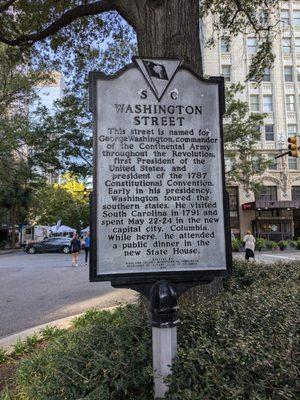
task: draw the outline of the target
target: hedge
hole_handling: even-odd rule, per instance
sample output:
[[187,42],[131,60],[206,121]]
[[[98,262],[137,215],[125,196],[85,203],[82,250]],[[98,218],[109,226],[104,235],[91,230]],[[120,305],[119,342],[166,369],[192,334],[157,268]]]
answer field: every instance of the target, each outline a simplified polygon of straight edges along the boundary
[[[224,282],[224,292],[211,300],[201,298],[193,304],[181,301],[181,324],[178,330],[178,355],[173,368],[173,375],[169,378],[170,388],[166,400],[243,400],[296,399],[296,380],[298,372],[296,356],[297,340],[296,329],[299,307],[297,292],[300,263],[266,265],[240,262],[235,262],[233,277]],[[131,305],[112,312],[91,312],[77,322],[75,329],[53,340],[46,349],[37,352],[21,363],[16,376],[16,386],[13,392],[4,392],[1,399],[28,400],[70,400],[74,399],[105,400],[153,400],[152,380],[151,330],[140,305]]]

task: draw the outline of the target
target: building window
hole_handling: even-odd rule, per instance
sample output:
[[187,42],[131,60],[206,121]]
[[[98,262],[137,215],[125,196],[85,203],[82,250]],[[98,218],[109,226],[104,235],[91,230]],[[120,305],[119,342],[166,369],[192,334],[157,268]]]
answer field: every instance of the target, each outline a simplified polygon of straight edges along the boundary
[[290,24],[289,11],[287,10],[282,10],[281,13],[281,18],[280,18],[282,26],[289,26]]
[[233,156],[227,156],[226,154],[225,159],[225,169],[226,173],[231,172],[231,170],[232,170],[234,166],[234,162],[235,160]]
[[266,112],[272,112],[273,108],[272,100],[272,96],[270,95],[266,95],[264,96],[263,97],[263,111]]
[[289,124],[288,127],[288,137],[294,136],[296,135],[297,127],[295,124]]
[[229,196],[230,216],[230,225],[232,229],[239,229],[239,212],[238,214],[239,207],[238,188],[237,186],[226,187]]
[[221,40],[221,53],[230,53],[230,39],[227,37],[222,37]]
[[273,124],[271,125],[265,125],[265,140],[268,141],[274,141],[274,126]]
[[264,187],[263,187],[257,199],[257,200],[264,201],[276,201],[277,199],[277,187],[275,186],[266,186]]
[[289,170],[296,170],[297,168],[297,158],[293,157],[288,157],[288,162]]
[[286,95],[286,107],[287,111],[295,111],[295,96],[293,95]]
[[269,170],[277,170],[277,160],[276,160],[274,155],[268,155],[269,166],[268,167]]
[[292,200],[300,200],[300,186],[292,186]]
[[293,15],[293,22],[294,26],[300,26],[300,10],[294,10]]
[[284,76],[285,82],[293,82],[293,67],[291,66],[285,66],[284,69]]
[[300,53],[300,38],[295,38],[295,51],[296,53]]
[[300,81],[300,65],[298,66],[297,66],[296,70],[297,68],[297,79],[299,83]]
[[257,95],[250,95],[250,110],[253,111],[259,111],[259,96]]
[[248,38],[247,41],[247,45],[248,53],[251,54],[255,54],[257,50],[256,38]]
[[259,17],[260,23],[264,25],[268,23],[269,19],[269,16],[267,11],[265,10],[264,10],[260,12]]
[[227,66],[223,65],[222,68],[222,75],[224,78],[225,82],[229,82],[231,79],[231,66],[225,65]]
[[285,38],[283,39],[282,40],[282,49],[283,53],[291,53],[291,39],[289,38]]
[[260,173],[261,161],[261,157],[256,155],[254,155],[253,157],[252,155],[252,160],[253,170],[258,173],[259,171]]
[[264,69],[264,74],[262,78],[262,81],[269,82],[271,81],[271,69],[268,67]]
[[279,217],[279,213],[278,210],[274,209],[275,210],[257,210],[256,213],[256,217],[270,218],[273,217]]

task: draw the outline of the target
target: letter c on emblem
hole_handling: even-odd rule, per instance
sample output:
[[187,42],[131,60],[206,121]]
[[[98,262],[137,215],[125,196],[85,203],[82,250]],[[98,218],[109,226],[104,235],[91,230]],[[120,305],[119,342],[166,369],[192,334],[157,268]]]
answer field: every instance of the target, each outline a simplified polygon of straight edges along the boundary
[[179,99],[178,98],[179,93],[177,89],[175,89],[171,91],[170,95],[171,99],[175,100]]

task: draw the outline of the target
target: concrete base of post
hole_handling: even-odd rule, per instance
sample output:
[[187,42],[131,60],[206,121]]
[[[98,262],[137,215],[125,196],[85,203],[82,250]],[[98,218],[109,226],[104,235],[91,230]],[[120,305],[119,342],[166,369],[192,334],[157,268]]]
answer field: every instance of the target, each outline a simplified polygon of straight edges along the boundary
[[177,326],[169,328],[162,328],[152,327],[152,337],[153,357],[154,385],[155,399],[163,399],[168,389],[168,385],[163,381],[171,372],[171,368],[173,360],[177,353]]

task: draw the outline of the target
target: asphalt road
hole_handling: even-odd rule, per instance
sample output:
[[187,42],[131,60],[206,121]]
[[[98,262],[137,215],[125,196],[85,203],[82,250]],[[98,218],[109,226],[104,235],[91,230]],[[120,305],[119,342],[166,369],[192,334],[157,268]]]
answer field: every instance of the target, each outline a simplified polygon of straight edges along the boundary
[[22,252],[8,254],[0,254],[0,338],[35,326],[80,313],[94,307],[101,308],[108,307],[134,300],[135,292],[124,289],[113,289],[109,283],[89,282],[88,267],[83,267],[83,253],[78,267],[71,267],[71,255],[57,254],[39,254],[29,255]]

